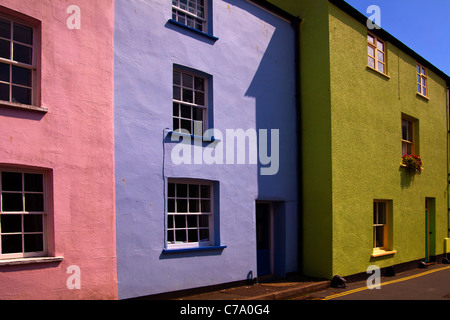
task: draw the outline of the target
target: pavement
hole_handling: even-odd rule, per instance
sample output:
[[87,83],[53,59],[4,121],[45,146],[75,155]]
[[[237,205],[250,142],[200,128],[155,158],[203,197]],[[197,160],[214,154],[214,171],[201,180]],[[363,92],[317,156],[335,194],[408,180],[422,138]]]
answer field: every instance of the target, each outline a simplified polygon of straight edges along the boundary
[[[258,283],[251,285],[242,285],[219,290],[175,297],[173,300],[312,300],[326,300],[349,294],[356,291],[381,291],[379,290],[366,290],[366,280],[362,281],[347,281],[347,288],[335,288],[331,287],[331,281],[327,280],[315,279],[295,275],[284,278],[263,278],[258,280]],[[398,282],[411,283],[411,281],[405,281],[415,278],[423,278],[424,282],[428,278],[421,276],[436,272],[442,269],[450,270],[449,264],[435,264],[426,267],[425,269],[417,268],[398,273],[393,276],[382,276],[382,285]],[[450,294],[444,298],[450,298]],[[410,291],[410,289],[404,289]]]
[[188,295],[176,298],[176,300],[286,300],[294,297],[305,296],[310,293],[323,290],[330,286],[330,281],[319,280],[296,275],[280,279],[278,278],[265,278],[258,280],[258,283],[250,285],[244,285],[208,292],[192,295]]

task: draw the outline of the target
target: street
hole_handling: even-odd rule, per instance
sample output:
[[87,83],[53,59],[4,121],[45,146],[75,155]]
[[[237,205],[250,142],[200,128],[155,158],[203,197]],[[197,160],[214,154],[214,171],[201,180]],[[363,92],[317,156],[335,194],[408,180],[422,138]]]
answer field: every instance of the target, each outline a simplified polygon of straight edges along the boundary
[[416,269],[399,273],[392,277],[382,277],[379,288],[368,289],[366,281],[353,282],[347,283],[347,288],[330,288],[310,295],[305,299],[312,300],[446,300],[450,301],[450,266],[445,264],[429,265],[426,269]]

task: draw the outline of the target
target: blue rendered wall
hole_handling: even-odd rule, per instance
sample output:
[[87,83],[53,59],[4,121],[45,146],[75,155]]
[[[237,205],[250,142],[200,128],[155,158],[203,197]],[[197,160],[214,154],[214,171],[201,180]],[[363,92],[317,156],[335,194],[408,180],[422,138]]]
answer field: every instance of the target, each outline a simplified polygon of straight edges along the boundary
[[[294,30],[288,22],[246,1],[240,0],[212,0],[211,13],[213,35],[217,40],[197,34],[168,22],[171,17],[171,0],[116,0],[115,9],[115,154],[118,285],[120,299],[148,295],[247,279],[250,270],[256,276],[255,200],[276,201],[276,252],[275,273],[283,274],[297,270],[297,198],[295,90]],[[180,65],[210,74],[214,90],[210,94],[214,128],[225,134],[226,129],[280,129],[280,162],[278,174],[271,176],[260,176],[258,164],[172,164],[171,151],[177,143],[171,142],[169,132],[172,127],[172,73],[174,65]],[[165,202],[164,195],[168,178],[191,178],[215,181],[217,197],[215,210],[218,215],[218,244],[227,247],[220,250],[172,253],[165,253]]]

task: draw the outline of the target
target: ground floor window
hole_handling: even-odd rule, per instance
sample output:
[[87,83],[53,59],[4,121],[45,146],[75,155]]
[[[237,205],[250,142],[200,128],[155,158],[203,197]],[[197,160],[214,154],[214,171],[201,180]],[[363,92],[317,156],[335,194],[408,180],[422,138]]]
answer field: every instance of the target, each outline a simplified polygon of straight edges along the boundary
[[207,181],[170,179],[168,183],[167,198],[167,248],[178,247],[189,247],[208,246],[213,245],[213,225],[214,221],[213,212],[213,184]]
[[0,198],[1,202],[0,211],[0,259],[42,256],[46,254],[47,247],[46,243],[47,233],[46,229],[47,221],[47,193],[45,189],[45,177],[44,173],[0,169]]

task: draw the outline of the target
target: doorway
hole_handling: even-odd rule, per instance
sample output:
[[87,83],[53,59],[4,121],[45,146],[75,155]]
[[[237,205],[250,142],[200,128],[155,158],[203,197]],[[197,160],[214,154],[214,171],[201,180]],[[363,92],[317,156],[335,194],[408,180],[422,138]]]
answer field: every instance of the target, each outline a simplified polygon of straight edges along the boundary
[[436,255],[435,250],[435,198],[426,198],[425,201],[425,262],[428,263],[433,261]]
[[256,223],[257,257],[257,276],[261,276],[273,274],[273,206],[271,202],[256,202]]

